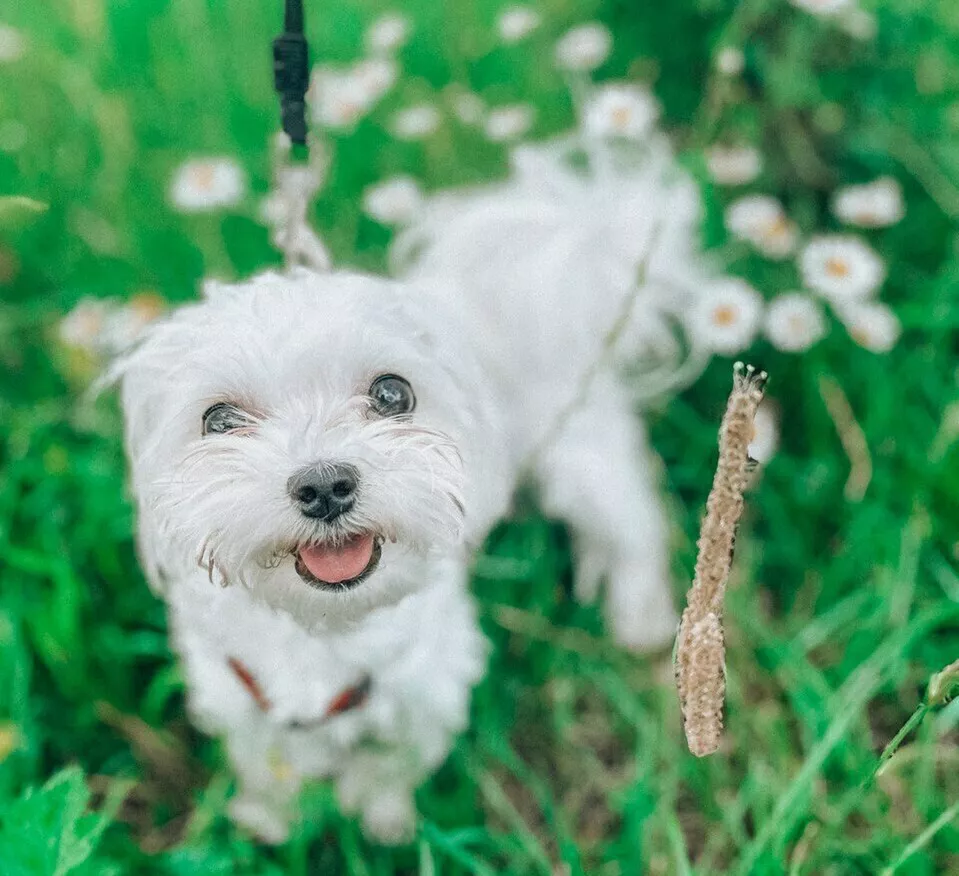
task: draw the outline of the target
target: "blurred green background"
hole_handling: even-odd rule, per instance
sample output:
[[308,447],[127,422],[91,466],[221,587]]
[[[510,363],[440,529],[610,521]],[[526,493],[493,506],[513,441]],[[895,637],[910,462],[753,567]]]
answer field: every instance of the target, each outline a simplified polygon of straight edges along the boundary
[[[223,815],[232,782],[219,745],[191,730],[184,715],[182,681],[167,649],[163,608],[148,592],[134,556],[116,404],[86,392],[95,365],[59,343],[57,323],[83,297],[190,299],[203,276],[239,277],[280,260],[256,211],[270,184],[269,142],[279,115],[271,80],[270,41],[281,29],[281,2],[51,0],[0,8],[0,194],[28,197],[47,209],[0,201],[0,874],[14,874],[600,874],[942,874],[959,872],[959,701],[947,702],[952,675],[929,678],[959,657],[959,236],[959,5],[952,0],[863,0],[858,35],[799,0],[687,0],[650,4],[627,0],[538,0],[539,27],[514,45],[496,35],[501,2],[305,0],[313,60],[347,63],[362,57],[364,30],[384,11],[401,11],[413,26],[398,83],[356,130],[331,136],[333,164],[313,219],[338,263],[382,270],[391,233],[360,210],[363,188],[398,173],[413,175],[429,190],[503,176],[508,149],[453,118],[444,89],[456,82],[496,105],[527,102],[536,107],[535,140],[574,124],[567,88],[553,61],[554,42],[572,25],[598,19],[613,31],[613,53],[595,76],[648,83],[664,106],[664,124],[705,198],[704,240],[727,268],[770,297],[799,285],[794,262],[770,260],[728,239],[722,217],[732,195],[708,178],[703,149],[717,142],[749,142],[763,155],[763,172],[748,190],[776,194],[804,234],[838,228],[828,203],[836,188],[890,174],[904,189],[906,218],[864,235],[888,265],[882,296],[903,323],[903,337],[887,356],[858,348],[839,330],[802,355],[786,355],[759,340],[749,357],[768,369],[781,414],[781,445],[748,503],[728,605],[728,730],[722,753],[700,762],[686,752],[668,661],[620,654],[603,636],[599,614],[569,599],[570,559],[564,531],[531,509],[498,529],[477,561],[474,582],[485,630],[496,646],[487,679],[475,694],[472,727],[418,797],[423,819],[414,845],[396,850],[368,847],[322,787],[309,795],[306,822],[285,847],[262,848],[236,830]],[[715,435],[729,383],[729,360],[717,359],[693,388],[648,413],[654,442],[663,457],[675,531],[677,596],[691,575],[698,525],[715,462]],[[247,194],[229,209],[182,215],[169,206],[169,183],[184,160],[213,154],[235,158],[247,176]],[[442,108],[438,130],[424,141],[399,141],[388,128],[393,111],[426,100]],[[852,450],[861,474],[863,441],[870,465],[866,490],[847,490]],[[716,65],[724,48],[743,53],[741,72],[724,72]],[[881,751],[892,741],[895,752],[878,772]]]

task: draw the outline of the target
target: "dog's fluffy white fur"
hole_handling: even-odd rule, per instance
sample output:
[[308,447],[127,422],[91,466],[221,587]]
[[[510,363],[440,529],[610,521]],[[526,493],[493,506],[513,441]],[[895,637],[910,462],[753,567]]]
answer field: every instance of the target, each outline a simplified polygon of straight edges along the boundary
[[[470,688],[482,675],[486,650],[467,589],[469,554],[508,507],[516,480],[525,473],[538,481],[544,509],[571,524],[578,558],[577,594],[591,599],[605,580],[609,623],[616,640],[635,648],[662,644],[676,625],[667,582],[666,529],[640,423],[614,373],[599,373],[558,431],[557,417],[582,391],[582,378],[619,302],[552,299],[544,287],[525,300],[426,280],[397,282],[352,273],[314,274],[302,270],[213,287],[205,300],[183,307],[154,326],[118,366],[143,560],[152,586],[168,601],[175,645],[185,665],[191,711],[204,729],[224,736],[241,785],[231,807],[235,818],[269,840],[285,837],[301,780],[321,775],[334,778],[343,808],[358,813],[368,834],[385,842],[406,839],[414,826],[413,789],[443,760],[467,720]],[[316,544],[336,544],[356,534],[374,533],[382,543],[381,559],[368,578],[350,589],[310,586],[295,569],[298,551]],[[289,494],[288,481],[298,471],[333,462],[349,463],[358,476],[355,506],[332,522],[303,516]],[[373,379],[383,374],[402,375],[413,388],[417,405],[410,416],[377,416],[367,394]],[[243,409],[247,420],[232,432],[201,435],[203,412],[221,401]]]

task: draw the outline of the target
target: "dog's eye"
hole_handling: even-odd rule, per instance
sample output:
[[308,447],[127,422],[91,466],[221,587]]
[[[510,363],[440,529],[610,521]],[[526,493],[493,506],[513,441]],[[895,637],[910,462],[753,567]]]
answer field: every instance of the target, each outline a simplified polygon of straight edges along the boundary
[[405,379],[396,375],[386,374],[376,378],[370,386],[369,395],[372,402],[372,406],[376,413],[382,416],[395,416],[409,413],[413,411],[416,402],[412,387]]
[[204,436],[210,434],[225,434],[250,424],[250,417],[243,410],[229,403],[217,403],[206,410],[202,419],[202,432]]

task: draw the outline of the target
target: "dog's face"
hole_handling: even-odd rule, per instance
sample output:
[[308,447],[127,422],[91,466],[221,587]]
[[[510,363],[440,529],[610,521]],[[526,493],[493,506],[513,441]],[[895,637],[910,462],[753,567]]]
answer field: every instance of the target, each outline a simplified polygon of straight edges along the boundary
[[313,617],[349,605],[369,608],[395,600],[415,584],[399,573],[410,556],[454,549],[462,539],[465,509],[463,445],[467,437],[483,431],[483,387],[453,350],[449,329],[413,289],[364,275],[296,273],[290,277],[267,273],[238,286],[220,288],[205,301],[184,307],[151,329],[140,345],[117,367],[126,422],[127,445],[140,512],[141,539],[154,579],[173,578],[196,563],[220,583],[246,585],[270,602]]

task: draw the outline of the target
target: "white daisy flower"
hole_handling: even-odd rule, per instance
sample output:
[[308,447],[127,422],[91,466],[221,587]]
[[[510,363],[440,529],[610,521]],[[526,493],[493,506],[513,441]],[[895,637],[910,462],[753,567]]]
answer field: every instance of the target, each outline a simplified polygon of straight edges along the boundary
[[747,447],[747,452],[750,458],[763,465],[767,464],[773,457],[778,449],[780,435],[778,406],[768,399],[761,402],[754,416],[753,427],[750,441]]
[[889,307],[879,302],[856,302],[846,304],[836,309],[837,316],[843,323],[852,339],[860,346],[875,353],[887,353],[894,347],[900,336],[902,330],[900,321]]
[[743,280],[731,278],[710,284],[699,297],[693,308],[691,316],[691,330],[703,343],[715,352],[727,355],[737,354],[749,346],[755,338],[762,319],[763,300],[759,293]]
[[486,112],[485,103],[479,95],[469,91],[462,91],[454,94],[451,99],[452,109],[459,121],[466,125],[477,125],[482,122]]
[[20,59],[24,54],[26,50],[26,40],[22,33],[14,28],[0,23],[0,63],[12,63]]
[[201,212],[234,205],[243,198],[246,188],[245,172],[236,161],[227,157],[211,157],[213,158],[191,159],[180,166],[175,173],[169,191],[169,198],[174,207],[184,212]]
[[762,168],[762,156],[755,147],[745,145],[733,146],[714,145],[705,151],[707,167],[710,175],[715,182],[721,185],[735,186],[748,184],[757,178]]
[[725,211],[724,218],[727,230],[740,239],[750,239],[765,227],[785,217],[785,212],[782,203],[773,196],[759,194],[740,197],[728,205]]
[[502,11],[497,20],[497,29],[502,40],[506,43],[512,44],[523,40],[541,24],[541,17],[538,12],[527,6],[510,6]]
[[822,17],[831,17],[838,16],[851,7],[856,0],[789,0],[794,6],[812,14]]
[[398,68],[394,61],[383,58],[374,58],[362,61],[347,70],[320,66],[314,67],[308,98],[314,120],[323,127],[335,130],[349,130],[371,111],[374,106],[393,85],[398,77]]
[[424,202],[423,193],[418,183],[412,177],[400,175],[365,189],[362,201],[364,211],[379,222],[388,225],[397,225],[408,224],[418,213]]
[[166,311],[168,303],[160,294],[150,291],[146,291],[135,294],[127,304],[127,308],[133,317],[143,326],[153,322]]
[[58,328],[59,338],[65,346],[86,352],[91,355],[114,355],[125,350],[139,338],[145,328],[166,310],[166,301],[154,292],[143,292],[134,296],[126,303],[111,299],[83,298],[61,321]]
[[162,297],[155,293],[145,292],[134,296],[125,304],[113,307],[107,316],[103,326],[99,345],[109,353],[113,354],[121,352],[129,347],[139,338],[146,327],[160,316],[166,310],[166,303]]
[[74,307],[59,323],[58,332],[60,340],[65,346],[94,353],[99,347],[101,333],[106,323],[111,305],[107,300],[85,297],[78,302]]
[[904,215],[904,206],[902,192],[899,182],[890,177],[882,177],[869,184],[848,186],[837,191],[832,200],[832,210],[835,216],[844,223],[867,228],[887,227],[900,221]]
[[351,69],[351,75],[355,76],[361,84],[369,88],[371,105],[383,97],[395,84],[398,78],[399,68],[395,61],[385,58],[373,58],[360,61]]
[[728,76],[734,76],[739,74],[744,70],[745,64],[745,57],[741,49],[730,46],[726,46],[719,50],[715,57],[714,61],[716,69],[721,73]]
[[794,250],[798,241],[798,228],[786,215],[781,202],[769,195],[747,195],[736,200],[727,207],[725,214],[725,224],[730,233],[736,237],[748,242],[761,253],[771,259],[781,260],[789,256]]
[[430,103],[421,103],[396,112],[393,116],[390,125],[391,132],[400,140],[418,140],[426,138],[438,129],[441,119],[440,112]]
[[308,95],[313,119],[322,127],[336,130],[349,129],[355,126],[370,110],[374,101],[369,87],[357,77],[341,72],[315,70]]
[[609,56],[612,45],[612,35],[607,27],[597,22],[592,22],[575,27],[567,32],[556,44],[555,55],[557,65],[562,69],[574,71],[592,71],[602,65]]
[[793,254],[799,241],[799,229],[793,221],[784,216],[775,222],[760,229],[752,242],[753,246],[763,255],[772,260],[782,260]]
[[764,331],[766,336],[775,348],[781,351],[797,353],[807,350],[824,337],[826,330],[826,323],[822,310],[816,301],[809,296],[798,293],[786,293],[775,298],[769,305],[765,316]]
[[392,12],[383,15],[374,21],[367,30],[365,36],[365,43],[369,52],[374,55],[391,54],[402,48],[408,41],[411,31],[411,24],[409,18],[401,13]]
[[878,31],[878,23],[873,13],[859,7],[853,7],[840,17],[837,23],[842,30],[857,40],[866,41],[874,39]]
[[799,258],[799,266],[805,285],[835,303],[867,298],[878,289],[885,277],[885,263],[861,238],[850,235],[823,235],[812,239],[805,247]]
[[484,124],[484,130],[487,138],[493,142],[504,142],[516,140],[526,134],[533,124],[535,117],[535,111],[533,107],[527,104],[517,104],[492,108],[487,115]]
[[779,261],[788,258],[794,253],[799,242],[799,229],[794,221],[784,216],[784,217],[761,229],[752,241],[753,246],[768,259]]
[[587,133],[595,137],[618,137],[635,140],[646,138],[653,129],[659,116],[660,108],[658,102],[646,88],[622,84],[611,84],[598,89],[590,98],[585,108],[583,125]]

